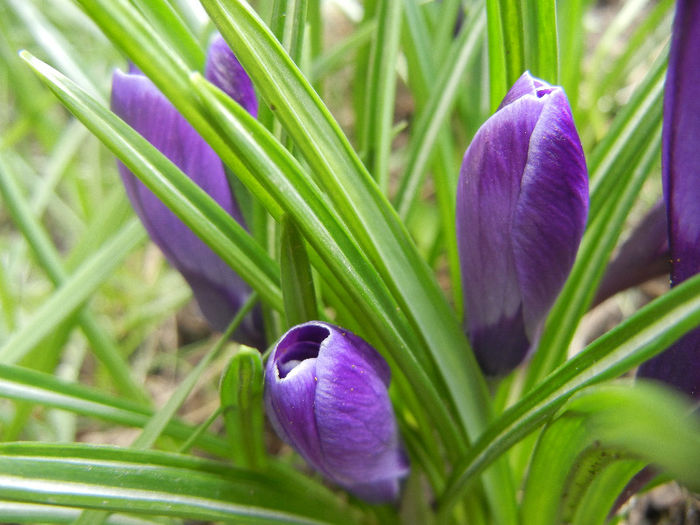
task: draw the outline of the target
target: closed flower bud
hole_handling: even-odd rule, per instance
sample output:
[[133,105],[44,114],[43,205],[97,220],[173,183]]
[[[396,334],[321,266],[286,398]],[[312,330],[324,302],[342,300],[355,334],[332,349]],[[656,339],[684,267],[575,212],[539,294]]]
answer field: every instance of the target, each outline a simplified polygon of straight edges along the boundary
[[570,272],[584,230],[588,207],[587,171],[583,151],[563,88],[549,85],[524,73],[509,91],[495,114],[486,121],[476,134],[464,157],[458,185],[457,202],[457,233],[462,272],[467,333],[484,373],[495,375],[506,373],[519,364],[537,340],[543,321]]
[[[662,143],[662,176],[665,201],[668,219],[671,268],[671,286],[676,285],[698,273],[700,269],[700,154],[697,147],[700,142],[700,70],[697,59],[697,53],[700,48],[700,3],[695,0],[678,0],[677,5],[665,89],[664,112]],[[659,380],[676,388],[696,400],[700,399],[700,328],[687,334],[665,351],[641,366],[639,372],[640,376]]]
[[395,418],[387,390],[390,380],[390,369],[381,356],[367,343],[356,335],[326,323],[312,321],[292,328],[278,341],[267,363],[265,375],[265,401],[268,417],[279,436],[290,445],[310,464],[327,478],[362,499],[373,503],[393,501],[399,496],[399,480],[407,474],[410,467],[400,445]]
[[[112,110],[145,138],[203,189],[224,209],[243,225],[243,218],[231,190],[221,161],[211,148],[149,79],[132,67],[128,73],[114,72],[111,101]],[[149,234],[168,260],[183,276],[190,286],[204,316],[215,329],[224,330],[251,293],[247,284],[179,219],[119,161],[118,166],[130,201]],[[207,77],[255,115],[257,111],[257,103],[251,81],[221,37],[217,36],[210,47],[206,67]],[[264,346],[259,312],[254,312],[245,319],[234,336],[237,340],[260,348]]]

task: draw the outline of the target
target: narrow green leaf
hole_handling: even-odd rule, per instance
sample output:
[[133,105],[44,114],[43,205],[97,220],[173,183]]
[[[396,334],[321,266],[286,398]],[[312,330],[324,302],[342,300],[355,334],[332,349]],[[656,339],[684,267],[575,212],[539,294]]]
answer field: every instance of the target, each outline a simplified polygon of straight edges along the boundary
[[[431,90],[430,97],[415,126],[408,148],[409,155],[405,171],[402,177],[395,202],[396,209],[402,219],[406,219],[416,198],[434,147],[440,132],[444,127],[461,86],[464,72],[472,60],[476,57],[485,23],[483,11],[477,10],[463,27],[448,56],[439,72]],[[450,190],[455,200],[458,168],[454,166],[452,171],[453,175],[450,181]]]
[[528,468],[528,477],[523,489],[523,497],[521,512],[523,523],[534,525],[552,525],[559,523],[558,514],[566,487],[566,482],[570,471],[579,453],[589,444],[582,419],[573,415],[564,414],[545,427],[539,439]]
[[159,35],[164,36],[167,40],[167,44],[181,56],[192,70],[203,70],[205,62],[205,55],[198,40],[168,0],[134,0],[135,5],[144,13]]
[[117,234],[105,242],[100,251],[83,263],[32,316],[20,329],[11,335],[0,348],[0,362],[7,364],[16,363],[30,351],[48,334],[63,321],[76,312],[112,274],[115,269],[134,248],[145,240],[146,234],[138,221],[134,218]]
[[319,320],[319,311],[316,302],[316,296],[311,268],[305,246],[304,240],[290,216],[284,215],[281,222],[280,241],[280,261],[282,289],[288,328],[312,320]]
[[144,449],[152,447],[157,439],[163,432],[169,423],[175,416],[177,411],[190,393],[205,370],[228,343],[231,336],[258,300],[257,294],[253,293],[241,307],[225,331],[216,343],[189,373],[164,405],[144,427],[142,432],[132,443],[131,448]]
[[525,39],[524,26],[522,8],[520,0],[499,0],[500,4],[500,18],[502,29],[504,54],[505,54],[506,83],[508,87],[512,86],[525,70],[524,61]]
[[187,456],[151,452],[141,453],[120,448],[89,445],[40,445],[19,443],[0,445],[0,498],[36,503],[48,503],[74,507],[95,508],[110,512],[134,512],[208,521],[231,520],[243,523],[353,523],[352,516],[335,502],[326,498],[320,506],[315,494],[305,493],[306,488],[295,484],[278,470],[261,474]]
[[434,58],[438,60],[438,64],[442,61],[442,57],[446,57],[450,46],[457,30],[457,23],[461,16],[462,25],[464,23],[466,15],[462,0],[444,0],[441,3],[437,20],[433,34],[433,44],[432,49],[425,50],[431,52]]
[[8,5],[23,21],[25,26],[31,30],[35,39],[52,60],[84,87],[94,97],[103,102],[105,101],[104,91],[98,88],[78,62],[73,58],[76,54],[72,47],[62,34],[54,27],[50,23],[38,9],[34,7],[33,2],[22,0],[8,0]]
[[621,40],[627,40],[624,34],[635,22],[640,13],[648,7],[646,0],[631,0],[624,3],[619,10],[616,11],[613,19],[607,26],[604,32],[599,39],[591,57],[590,71],[595,75],[602,76],[607,69],[606,65],[610,64],[610,57],[615,54],[615,48]]
[[571,521],[572,525],[604,525],[610,522],[609,515],[617,499],[623,492],[627,484],[643,467],[643,462],[636,460],[621,460],[610,465],[601,472],[597,476],[589,486],[578,503]]
[[[35,218],[9,170],[9,165],[4,161],[4,157],[0,152],[0,195],[3,199],[12,218],[24,235],[44,270],[57,288],[63,285],[70,278],[61,266],[60,258],[47,233]],[[100,326],[88,310],[78,312],[78,320],[86,336],[92,345],[92,350],[111,374],[120,393],[146,403],[150,403],[150,399],[142,387],[134,379],[130,369],[116,345]],[[143,237],[142,231],[139,236]]]
[[457,502],[474,476],[521,439],[545,422],[572,394],[585,387],[620,375],[659,353],[688,331],[700,325],[700,274],[686,281],[646,306],[624,322],[592,343],[576,356],[563,364],[533,390],[500,416],[471,448],[463,461],[457,465],[444,493],[439,500],[440,513],[444,514]]
[[[82,511],[80,508],[51,505],[36,503],[23,503],[11,501],[0,501],[0,520],[5,523],[71,523],[79,516]],[[154,521],[118,514],[113,514],[104,522],[108,525],[162,525],[161,521]]]
[[253,469],[262,469],[266,464],[267,460],[264,448],[263,383],[263,368],[262,359],[259,351],[246,347],[241,347],[239,351],[235,354],[223,376],[220,387],[220,396],[226,430],[231,447],[232,459],[236,465]]
[[560,82],[565,90],[575,117],[578,122],[579,94],[583,61],[583,53],[586,36],[584,14],[592,0],[566,0],[556,2],[557,14],[557,32],[559,47],[559,55],[563,58],[559,63]]
[[[135,427],[143,427],[152,417],[153,411],[146,406],[105,394],[81,385],[62,381],[49,374],[39,372],[16,366],[0,365],[0,397],[57,408],[77,414],[110,422],[114,424]],[[197,446],[210,453],[225,457],[229,449],[224,441],[206,433],[197,440]],[[180,440],[186,440],[193,432],[192,428],[177,421],[171,421],[164,429],[164,434]]]
[[531,2],[523,2],[524,12],[524,20],[526,24],[526,49],[528,60],[525,67],[536,77],[540,78],[552,84],[559,84],[559,63],[556,6],[556,0],[539,0]]
[[[598,514],[601,519],[588,521],[587,524],[602,523],[617,496],[621,493],[629,478],[644,466],[642,462],[626,459],[631,454],[601,441],[599,435],[591,431],[590,424],[580,413],[568,409],[547,425],[541,434],[530,464],[527,482],[523,490],[522,517],[524,523],[535,525],[550,525],[573,522],[573,512],[580,507],[592,485],[604,475],[609,486],[611,481],[610,472],[619,471],[617,483],[607,494],[598,495],[597,511],[589,514]],[[624,469],[612,468],[622,461]]]
[[567,408],[573,412],[582,414],[589,434],[596,437],[605,445],[623,449],[669,472],[676,479],[694,491],[700,491],[700,422],[689,399],[670,389],[657,383],[638,381],[632,388],[615,385],[590,389],[573,399]]
[[506,54],[504,40],[503,29],[501,23],[501,10],[499,0],[486,0],[488,51],[489,93],[490,106],[491,112],[495,112],[510,86],[507,81],[506,66]]
[[274,3],[270,27],[273,32],[292,58],[298,65],[301,61],[307,13],[307,8],[308,0],[276,0]]
[[[438,207],[440,215],[442,243],[447,254],[453,303],[455,307],[457,318],[462,319],[462,289],[460,264],[457,246],[455,213],[456,205],[457,170],[455,164],[454,144],[450,131],[443,123],[437,135],[437,149],[432,169]],[[421,115],[427,114],[426,108],[434,102],[430,95],[431,87],[437,71],[429,52],[431,46],[426,25],[416,0],[405,2],[404,11],[405,18],[403,48],[409,68],[409,83]],[[428,151],[425,147],[430,140],[430,133],[421,141],[413,137],[408,147],[410,157],[403,174],[395,202],[401,201],[401,192],[411,184],[408,179],[419,175],[422,169],[419,160],[424,157],[418,153],[418,149]],[[410,214],[402,214],[398,203],[399,214],[404,220]],[[457,40],[461,42],[461,34]],[[435,247],[441,246],[436,242]],[[453,42],[451,37],[448,43]]]
[[392,130],[396,92],[396,64],[398,56],[402,17],[402,4],[405,0],[378,0],[376,17],[377,21],[377,28],[370,55],[370,68],[364,107],[365,115],[363,119],[365,130],[361,135],[364,140],[359,148],[366,154],[367,163],[381,191],[387,193],[389,178],[389,161],[393,136]]
[[282,309],[278,267],[241,226],[203,190],[137,133],[117,117],[92,99],[70,80],[26,52],[22,52],[22,56],[60,100],[101,140],[111,149],[134,174],[140,177],[146,186],[150,189],[186,224],[247,282],[260,293],[260,297],[274,308]]
[[313,82],[317,82],[339,68],[360,48],[367,45],[371,40],[372,36],[376,30],[377,25],[375,20],[369,20],[356,27],[353,32],[340,42],[336,44],[313,61],[309,77]]
[[660,0],[651,11],[635,29],[634,33],[627,40],[624,51],[621,56],[614,61],[613,65],[602,80],[595,85],[596,93],[592,100],[597,100],[602,96],[613,92],[625,83],[626,78],[634,67],[646,62],[649,58],[650,52],[655,52],[662,42],[668,38],[673,14],[673,8],[676,2],[672,0]]

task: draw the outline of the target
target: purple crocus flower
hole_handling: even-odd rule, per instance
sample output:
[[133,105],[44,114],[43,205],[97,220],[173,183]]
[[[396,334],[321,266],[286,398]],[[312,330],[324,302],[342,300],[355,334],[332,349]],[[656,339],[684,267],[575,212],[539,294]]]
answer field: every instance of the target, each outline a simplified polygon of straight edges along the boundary
[[[664,194],[668,219],[671,262],[671,286],[676,285],[700,272],[700,155],[697,148],[700,143],[700,66],[697,57],[700,46],[700,3],[696,0],[678,0],[677,5],[666,81],[664,107],[664,123],[662,139],[662,175]],[[639,371],[640,376],[659,380],[673,386],[695,399],[700,399],[700,328],[687,334],[664,352],[642,365]]]
[[[211,148],[149,79],[132,67],[128,73],[114,72],[111,101],[112,110],[158,149],[212,197],[240,223],[244,224],[243,217],[233,196],[221,161]],[[118,166],[130,201],[153,241],[158,245],[168,260],[183,276],[190,286],[204,316],[215,329],[224,330],[251,292],[248,285],[119,161]],[[206,77],[240,103],[253,115],[257,115],[257,101],[251,81],[223,39],[218,35],[210,45],[206,66]],[[261,348],[263,344],[259,311],[248,316],[234,336],[237,340]]]
[[536,342],[544,319],[570,272],[585,225],[588,206],[587,172],[584,155],[566,96],[561,87],[549,85],[526,72],[514,84],[495,113],[480,128],[466,152],[461,169],[457,195],[457,231],[463,281],[467,333],[484,373],[495,375],[506,373],[519,364]]
[[387,390],[390,380],[390,368],[376,350],[358,336],[328,323],[311,321],[290,329],[277,343],[267,363],[265,377],[265,401],[267,414],[278,435],[295,449],[319,472],[363,500],[375,503],[394,501],[399,495],[399,480],[409,472],[408,462],[400,446],[395,418]]

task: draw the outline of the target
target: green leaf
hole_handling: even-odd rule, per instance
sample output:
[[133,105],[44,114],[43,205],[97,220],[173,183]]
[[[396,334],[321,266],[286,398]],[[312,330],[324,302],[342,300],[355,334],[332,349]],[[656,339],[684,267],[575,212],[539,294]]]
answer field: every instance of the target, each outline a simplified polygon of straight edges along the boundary
[[[135,427],[144,427],[153,416],[153,410],[141,404],[111,396],[79,384],[66,382],[47,374],[16,366],[0,365],[0,397],[55,408],[120,425]],[[224,457],[229,452],[224,440],[205,433],[196,442],[197,446],[210,453]],[[167,435],[185,441],[193,432],[192,428],[176,420],[171,420],[162,431]]]
[[156,29],[158,35],[164,36],[167,40],[167,45],[176,51],[185,61],[190,69],[197,70],[203,70],[205,63],[205,55],[199,42],[190,29],[170,3],[166,0],[134,0],[135,5],[143,12]]
[[[0,501],[0,520],[5,523],[71,523],[80,516],[82,509],[73,507],[69,507],[36,503],[24,503],[4,500],[6,501]],[[112,514],[104,521],[108,525],[163,525],[161,521],[155,521],[137,518],[121,514]]]
[[83,123],[119,157],[126,166],[188,226],[246,281],[260,293],[261,299],[280,310],[282,306],[278,267],[244,229],[203,190],[137,133],[112,113],[99,104],[71,81],[25,51],[21,55],[68,109],[72,111]]
[[610,522],[609,515],[618,498],[622,495],[628,483],[642,469],[643,463],[637,460],[627,460],[621,459],[602,470],[591,483],[576,506],[572,521],[572,525],[604,525]]
[[87,90],[91,95],[102,102],[106,101],[103,90],[97,87],[90,77],[73,57],[77,54],[64,36],[54,27],[50,23],[38,9],[34,7],[32,2],[21,0],[8,0],[8,7],[14,11],[22,20],[25,26],[31,30],[35,39],[52,60],[56,63]]
[[611,93],[625,85],[631,71],[636,67],[648,61],[650,53],[656,53],[658,48],[667,39],[670,29],[673,16],[673,8],[676,2],[672,0],[661,0],[653,8],[635,30],[631,37],[626,37],[626,45],[621,56],[615,60],[610,69],[602,80],[596,84],[596,95],[592,98],[596,100],[605,95]]
[[640,310],[620,325],[592,343],[576,356],[562,365],[529,393],[500,416],[472,447],[463,461],[457,465],[444,493],[439,500],[440,513],[446,513],[464,492],[473,477],[512,446],[546,421],[569,397],[582,388],[620,375],[662,351],[684,334],[700,324],[700,274],[676,287]]
[[574,115],[578,121],[579,94],[581,82],[584,46],[586,38],[585,23],[585,12],[592,0],[568,0],[556,2],[557,30],[559,55],[565,59],[559,61],[560,77],[560,83],[564,88],[573,110]]
[[591,389],[582,393],[570,402],[567,410],[583,415],[589,435],[595,436],[605,445],[626,450],[644,460],[668,471],[673,477],[696,493],[700,489],[700,421],[689,399],[665,386],[653,382],[638,381],[633,388],[615,385]]
[[506,83],[508,87],[512,86],[525,70],[524,60],[525,40],[524,23],[521,3],[520,0],[499,0],[500,6],[500,19],[502,28],[503,42],[505,57]]
[[[547,425],[541,434],[528,469],[528,478],[523,490],[522,514],[523,522],[534,525],[546,525],[572,521],[572,511],[579,507],[589,486],[595,481],[616,462],[624,462],[623,476],[618,475],[617,489],[598,495],[597,501],[598,514],[606,515],[615,499],[621,492],[625,484],[633,474],[643,467],[643,462],[625,460],[626,455],[621,450],[600,442],[598,434],[591,432],[588,422],[581,414],[571,410],[567,410]],[[597,521],[588,521],[590,525]],[[600,496],[607,498],[604,502]]]
[[[485,23],[483,10],[476,10],[464,26],[450,49],[450,53],[438,73],[430,93],[430,97],[415,125],[408,148],[407,166],[401,180],[396,199],[396,209],[402,219],[406,219],[417,196],[424,174],[440,132],[444,127],[461,86],[464,73],[468,65],[476,57]],[[452,170],[454,174],[450,181],[453,201],[456,197],[456,183],[458,170],[455,166]],[[425,75],[435,72],[425,71]]]
[[531,2],[523,1],[526,43],[525,49],[528,60],[524,68],[530,71],[532,75],[552,84],[559,84],[559,65],[556,4],[555,0],[539,0]]
[[188,374],[169,398],[165,405],[159,410],[154,415],[144,427],[142,433],[133,441],[131,448],[143,449],[152,447],[157,439],[163,432],[169,423],[175,416],[177,411],[190,393],[203,373],[212,362],[221,352],[228,343],[230,338],[257,301],[257,294],[253,293],[241,307],[224,332],[208,352]]
[[367,45],[370,41],[373,34],[376,30],[377,25],[375,20],[369,20],[356,27],[352,33],[343,40],[337,43],[327,51],[313,61],[311,69],[310,78],[313,82],[317,82],[344,65],[352,56],[357,49]]
[[319,320],[319,311],[316,302],[316,296],[311,268],[303,239],[292,219],[286,215],[282,217],[280,233],[280,261],[282,289],[288,328],[312,320]]
[[378,0],[376,10],[377,28],[371,49],[369,75],[364,106],[365,115],[363,121],[366,130],[359,136],[363,138],[360,148],[366,155],[368,165],[380,189],[386,193],[389,181],[389,164],[393,135],[392,131],[396,91],[396,63],[398,58],[401,29],[403,0]]
[[665,78],[667,59],[665,55],[658,59],[634,93],[630,100],[616,117],[604,139],[597,145],[589,159],[591,206],[589,212],[589,220],[593,221],[604,207],[613,206],[610,199],[616,192],[629,169],[628,163],[634,161],[656,131],[662,120],[663,104],[663,89]]
[[263,384],[263,366],[260,351],[242,346],[232,359],[222,378],[220,388],[220,395],[227,435],[231,446],[232,459],[236,465],[253,469],[260,469],[265,466],[267,460],[264,447]]
[[[35,218],[9,170],[2,154],[0,154],[0,193],[14,222],[22,232],[35,254],[40,264],[55,286],[59,287],[67,282],[69,277],[63,268],[58,254],[47,233]],[[116,345],[87,309],[78,312],[78,320],[96,356],[106,367],[114,379],[118,389],[123,394],[143,402],[150,403],[150,399],[146,394],[142,386],[134,380],[131,371]],[[143,232],[139,232],[136,236],[143,238]]]
[[353,523],[352,517],[336,502],[325,497],[321,505],[316,494],[306,494],[305,487],[294,484],[282,471],[272,471],[262,474],[226,466],[225,464],[178,455],[90,445],[38,445],[30,443],[0,445],[0,498],[37,503],[47,503],[74,507],[95,508],[112,512],[133,512],[200,520],[231,520],[244,523]]
[[7,339],[0,348],[0,362],[7,364],[16,363],[35,347],[42,339],[81,307],[112,274],[115,269],[134,248],[145,240],[146,235],[138,220],[133,219],[115,235],[104,243],[101,249],[82,264],[50,297],[38,310],[33,313],[32,317]]
[[488,53],[489,90],[490,106],[491,112],[495,112],[510,86],[507,80],[506,65],[506,48],[505,48],[501,14],[500,0],[486,0]]

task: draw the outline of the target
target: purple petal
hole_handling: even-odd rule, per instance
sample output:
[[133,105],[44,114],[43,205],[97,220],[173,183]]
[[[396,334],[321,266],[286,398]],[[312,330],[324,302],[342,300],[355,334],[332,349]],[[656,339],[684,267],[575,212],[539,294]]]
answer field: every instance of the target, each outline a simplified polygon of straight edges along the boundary
[[[244,223],[241,214],[234,200],[221,162],[214,152],[147,77],[138,73],[130,74],[117,71],[113,76],[112,97],[111,103],[113,111],[167,157],[212,197],[239,222]],[[149,234],[171,263],[188,281],[205,316],[216,329],[223,330],[249,295],[251,290],[230,268],[121,163],[118,163],[128,196]],[[237,334],[248,342],[258,345],[252,336],[260,331],[256,330],[247,336],[241,331]]]
[[523,314],[528,337],[532,342],[540,325],[564,284],[573,264],[585,227],[588,205],[588,179],[583,151],[565,93],[559,88],[555,88],[542,100],[546,101],[539,119],[531,136],[527,163],[521,181],[521,188],[512,231],[514,250],[523,302]]
[[525,72],[515,83],[508,92],[497,109],[497,111],[528,94],[540,97],[551,91],[552,86],[536,78],[531,76],[529,72]]
[[258,112],[258,102],[251,80],[221,35],[217,34],[213,39],[209,48],[205,72],[205,77],[243,106],[251,115],[257,118]]
[[662,155],[664,191],[669,217],[670,247],[673,264],[672,283],[679,283],[700,271],[700,179],[700,156],[697,151],[700,140],[700,69],[697,58],[697,52],[700,47],[700,5],[697,1],[678,0],[665,92],[664,112],[663,149]]
[[696,329],[688,333],[661,354],[641,365],[637,376],[661,381],[688,395],[695,400],[700,400],[700,331]]
[[505,98],[500,108],[478,131],[467,151],[461,169],[457,198],[457,231],[463,280],[467,330],[478,360],[486,374],[499,374],[509,371],[522,360],[536,338],[541,324],[570,271],[584,228],[588,202],[585,160],[567,101],[561,88],[549,86],[525,73]]
[[283,440],[291,445],[314,467],[323,472],[322,448],[318,432],[314,410],[315,404],[315,395],[318,379],[316,371],[317,359],[321,343],[329,336],[329,330],[323,326],[307,324],[287,332],[277,344],[267,363],[265,378],[265,395],[266,411],[274,429]]
[[598,304],[621,291],[640,284],[655,277],[668,274],[671,268],[668,241],[668,226],[665,207],[663,201],[659,201],[645,216],[635,228],[628,238],[620,247],[615,257],[608,266],[599,286],[594,303]]
[[399,497],[399,480],[408,473],[408,462],[400,447],[397,427],[387,389],[390,381],[390,371],[386,363],[376,351],[360,338],[349,332],[322,322],[310,322],[293,328],[281,338],[267,364],[265,397],[269,416],[275,430],[313,466],[330,479],[369,502],[391,501]]
[[[662,145],[662,176],[669,223],[669,241],[672,267],[671,276],[672,286],[700,272],[700,164],[700,154],[698,147],[700,140],[700,70],[697,59],[697,52],[700,47],[700,2],[693,0],[679,0],[677,4],[665,91],[663,140]],[[646,363],[640,369],[640,375],[657,379],[672,385],[696,399],[700,397],[700,330],[696,329],[677,342],[670,348]]]

